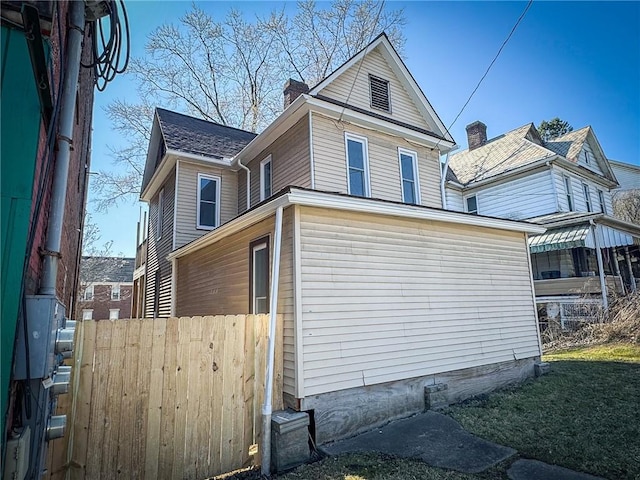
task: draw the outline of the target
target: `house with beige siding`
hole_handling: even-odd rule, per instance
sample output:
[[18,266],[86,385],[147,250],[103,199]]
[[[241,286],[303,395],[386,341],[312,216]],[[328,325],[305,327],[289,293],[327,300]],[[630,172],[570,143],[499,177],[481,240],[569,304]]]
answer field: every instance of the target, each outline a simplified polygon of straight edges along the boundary
[[[288,407],[312,413],[315,441],[322,444],[425,409],[425,392],[436,391],[449,403],[532,375],[541,354],[527,236],[544,233],[544,226],[443,209],[440,155],[454,148],[456,144],[385,35],[381,36],[313,88],[293,80],[286,83],[284,112],[257,137],[232,130],[229,145],[219,138],[199,138],[210,152],[186,153],[168,146],[168,127],[163,129],[164,110],[156,116],[142,195],[150,204],[149,241],[157,234],[155,254],[149,242],[148,265],[153,257],[169,277],[160,276],[157,299],[147,298],[148,312],[180,316],[265,313],[273,309],[283,321],[283,396]],[[209,219],[216,218],[210,229],[203,231],[198,222]],[[216,177],[214,195],[202,178]],[[174,199],[161,201],[159,193],[164,188]],[[215,125],[209,128],[223,134],[226,127]],[[174,117],[173,124],[187,121]]]
[[558,320],[563,326],[566,321],[588,320],[594,312],[594,304],[607,306],[608,298],[636,291],[640,276],[640,226],[613,217],[612,196],[620,189],[619,174],[626,186],[633,182],[633,172],[640,170],[607,159],[591,126],[582,128],[549,141],[543,141],[533,124],[527,124],[492,139],[487,139],[486,126],[481,122],[473,122],[467,129],[469,148],[451,156],[447,164],[445,198],[448,208],[452,210],[532,222],[547,227],[546,233],[528,237],[536,297],[542,315],[548,320]]

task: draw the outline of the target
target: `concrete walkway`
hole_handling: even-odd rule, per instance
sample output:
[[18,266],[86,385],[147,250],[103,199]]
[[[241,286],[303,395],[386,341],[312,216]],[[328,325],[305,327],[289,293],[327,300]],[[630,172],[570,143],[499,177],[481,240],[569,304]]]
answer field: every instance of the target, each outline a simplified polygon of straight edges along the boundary
[[[417,458],[433,466],[474,474],[482,472],[508,459],[516,454],[516,450],[484,440],[466,431],[453,418],[430,411],[412,417],[395,421],[382,427],[345,440],[323,445],[322,449],[329,455],[337,455],[342,453],[375,451],[406,458]],[[510,480],[598,480],[596,477],[531,460],[516,460],[507,472]]]

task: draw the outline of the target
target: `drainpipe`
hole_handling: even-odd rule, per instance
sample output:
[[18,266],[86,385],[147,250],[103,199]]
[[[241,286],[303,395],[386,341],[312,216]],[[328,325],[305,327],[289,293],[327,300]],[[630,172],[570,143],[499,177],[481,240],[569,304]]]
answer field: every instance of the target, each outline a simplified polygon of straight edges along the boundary
[[448,170],[450,153],[448,152],[446,155],[446,159],[442,170],[441,179],[441,192],[442,204],[442,208],[446,210],[447,208],[446,190],[445,188],[447,172]]
[[76,100],[85,23],[84,2],[70,2],[70,24],[68,32],[66,73],[62,92],[60,118],[57,147],[58,151],[56,156],[52,190],[50,214],[48,221],[47,236],[45,244],[42,279],[39,293],[45,295],[56,295],[56,284],[62,232],[69,171],[70,155],[73,133]]
[[591,231],[594,238],[594,242],[596,250],[596,255],[598,266],[600,282],[602,297],[603,306],[605,310],[608,310],[608,303],[606,285],[602,255],[600,243],[598,236],[596,232],[596,226],[592,219],[589,222],[591,226]]
[[261,467],[261,474],[267,477],[270,477],[271,461],[271,428],[272,406],[273,379],[274,373],[276,333],[276,323],[278,299],[278,287],[280,256],[281,239],[282,235],[282,223],[283,207],[281,206],[276,209],[273,262],[271,281],[270,304],[270,319],[268,345],[267,364],[265,382],[264,403],[262,407],[263,426],[262,430]]
[[242,164],[240,159],[238,159],[237,162],[239,167],[246,171],[246,210],[250,210],[250,177],[251,173],[249,168],[246,166]]

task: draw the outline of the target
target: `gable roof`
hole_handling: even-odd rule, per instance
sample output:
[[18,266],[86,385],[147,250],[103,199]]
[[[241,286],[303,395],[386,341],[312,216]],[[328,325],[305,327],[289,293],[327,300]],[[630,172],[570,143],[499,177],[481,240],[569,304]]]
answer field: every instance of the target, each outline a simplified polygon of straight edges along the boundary
[[410,72],[384,32],[382,32],[363,49],[344,63],[316,85],[309,90],[309,95],[320,98],[318,94],[350,68],[357,65],[368,53],[378,48],[402,85],[413,101],[420,114],[431,124],[435,126],[436,131],[432,133],[446,141],[455,144],[454,140]]
[[167,150],[170,150],[219,159],[233,157],[257,135],[251,132],[205,120],[160,108],[156,108],[156,112],[162,134]]
[[[489,140],[483,145],[472,150],[467,149],[455,154],[450,157],[450,168],[454,171],[460,182],[465,185],[494,177],[531,164],[547,159],[560,158],[575,165],[578,165],[578,156],[587,141],[594,151],[598,163],[608,181],[617,182],[590,125],[546,142],[542,141],[533,123],[529,123]],[[581,166],[584,173],[594,174],[594,172]]]
[[109,282],[120,283],[133,282],[133,275],[135,268],[135,258],[95,256],[83,256],[80,265],[80,278],[82,283],[100,283]]
[[487,141],[483,146],[471,150],[467,149],[455,154],[450,157],[449,167],[453,170],[459,181],[464,184],[487,179],[541,159],[554,156],[554,152],[536,143],[538,137],[533,134],[534,125],[530,123]]

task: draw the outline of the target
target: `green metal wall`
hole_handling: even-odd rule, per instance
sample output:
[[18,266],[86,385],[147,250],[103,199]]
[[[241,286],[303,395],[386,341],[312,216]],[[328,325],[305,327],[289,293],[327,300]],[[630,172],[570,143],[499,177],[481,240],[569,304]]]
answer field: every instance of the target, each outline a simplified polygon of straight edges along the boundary
[[39,101],[26,41],[23,33],[3,26],[1,34],[1,75],[0,84],[1,106],[0,143],[1,225],[0,229],[2,254],[1,275],[1,342],[0,347],[2,432],[4,432],[16,325],[30,217],[33,185],[41,118]]

